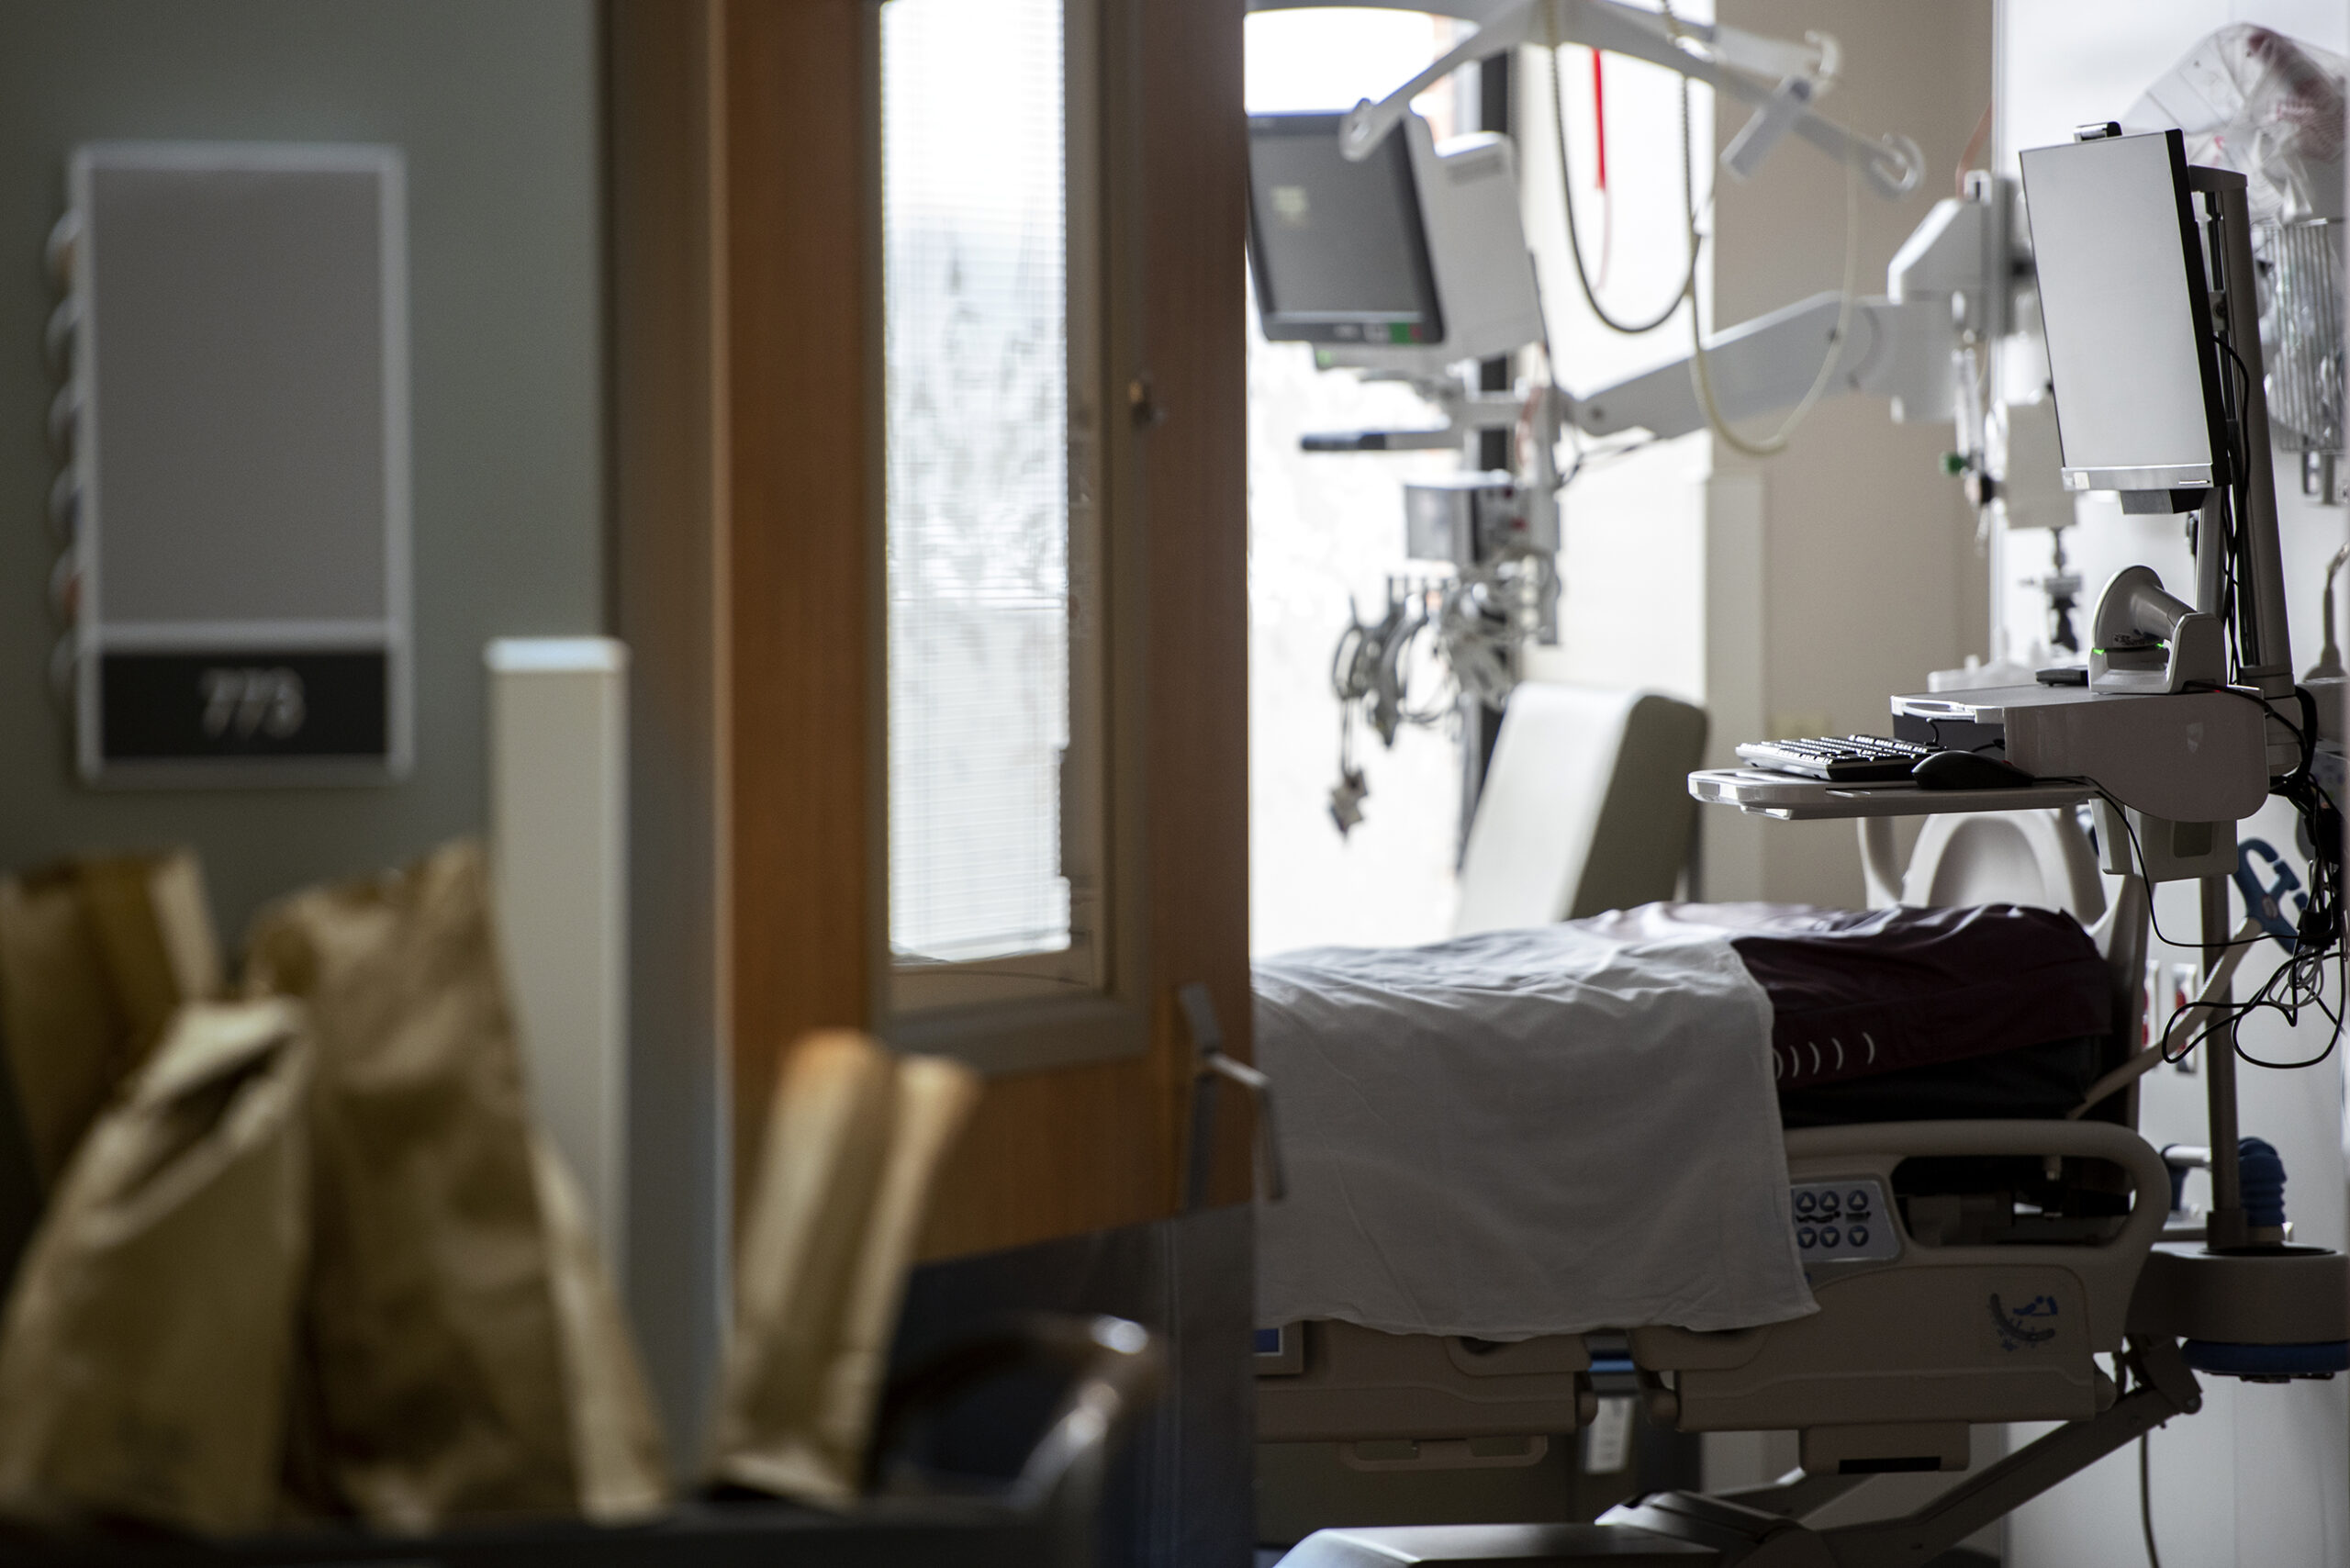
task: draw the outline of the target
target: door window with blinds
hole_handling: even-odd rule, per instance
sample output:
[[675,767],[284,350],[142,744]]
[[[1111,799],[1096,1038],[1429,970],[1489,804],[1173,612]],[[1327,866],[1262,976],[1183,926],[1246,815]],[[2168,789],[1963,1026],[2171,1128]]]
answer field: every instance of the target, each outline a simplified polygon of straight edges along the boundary
[[1098,346],[1092,326],[1099,244],[1092,229],[1091,125],[1085,114],[1089,0],[883,0],[879,13],[888,718],[889,934],[898,1010],[1099,989],[1102,983],[1101,638],[1099,622]]

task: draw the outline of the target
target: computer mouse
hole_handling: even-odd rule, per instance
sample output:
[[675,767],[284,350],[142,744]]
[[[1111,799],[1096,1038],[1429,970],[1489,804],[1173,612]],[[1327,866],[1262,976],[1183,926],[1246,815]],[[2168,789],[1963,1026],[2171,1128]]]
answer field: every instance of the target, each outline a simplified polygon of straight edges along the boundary
[[2001,759],[1970,751],[1944,750],[1919,760],[1910,773],[1921,788],[1930,790],[1975,790],[2025,786],[2035,782],[2031,775]]

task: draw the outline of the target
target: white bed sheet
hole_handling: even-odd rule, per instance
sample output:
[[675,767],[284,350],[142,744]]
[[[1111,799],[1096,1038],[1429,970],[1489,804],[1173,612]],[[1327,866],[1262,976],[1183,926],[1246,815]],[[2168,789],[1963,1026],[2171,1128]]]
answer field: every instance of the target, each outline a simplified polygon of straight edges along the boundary
[[1288,1197],[1258,1210],[1258,1322],[1336,1318],[1387,1332],[1474,1336],[1497,1340],[1648,1324],[1724,1330],[1789,1319],[1816,1310],[1794,1244],[1784,1146],[1770,1063],[1771,1003],[1721,935],[1703,931],[1603,934],[1564,924],[1399,949],[1311,949],[1259,960],[1255,969],[1256,1059],[1273,1080]]

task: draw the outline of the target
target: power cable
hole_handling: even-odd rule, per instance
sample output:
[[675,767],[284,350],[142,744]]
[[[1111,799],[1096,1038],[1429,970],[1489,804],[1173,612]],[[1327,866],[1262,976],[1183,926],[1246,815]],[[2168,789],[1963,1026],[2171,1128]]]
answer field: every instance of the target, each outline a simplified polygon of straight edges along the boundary
[[1763,438],[1748,438],[1732,429],[1719,409],[1713,385],[1699,313],[1692,298],[1692,379],[1710,428],[1733,450],[1752,457],[1773,456],[1786,450],[1796,431],[1825,392],[1842,356],[1856,300],[1859,252],[1859,167],[1855,161],[1846,158],[1846,245],[1838,313],[1821,364],[1806,394],[1774,432]]
[[1581,241],[1566,142],[1565,108],[1559,57],[1561,46],[1555,34],[1555,8],[1544,8],[1552,24],[1548,52],[1552,126],[1565,222],[1575,276],[1590,309],[1604,325],[1623,335],[1639,336],[1656,330],[1670,320],[1684,298],[1693,300],[1701,249],[1695,215],[1694,164],[1691,150],[1689,82],[1684,75],[1680,80],[1681,149],[1688,237],[1688,264],[1682,282],[1659,313],[1639,323],[1617,319],[1600,301],[1585,261]]
[[[1825,393],[1841,359],[1856,302],[1859,256],[1859,165],[1850,154],[1846,155],[1845,252],[1838,313],[1822,363],[1802,398],[1773,434],[1755,439],[1735,431],[1721,412],[1711,373],[1695,286],[1703,246],[1694,180],[1695,154],[1688,77],[1679,81],[1680,140],[1688,264],[1679,289],[1662,310],[1645,321],[1620,320],[1600,302],[1583,256],[1567,155],[1559,42],[1553,27],[1549,41],[1551,118],[1566,226],[1576,280],[1590,308],[1604,325],[1623,335],[1640,335],[1666,324],[1685,299],[1690,305],[1692,384],[1710,430],[1730,448],[1751,457],[1767,457],[1785,451],[1795,431]],[[1667,33],[1677,47],[1684,38],[1670,0],[1661,5]]]

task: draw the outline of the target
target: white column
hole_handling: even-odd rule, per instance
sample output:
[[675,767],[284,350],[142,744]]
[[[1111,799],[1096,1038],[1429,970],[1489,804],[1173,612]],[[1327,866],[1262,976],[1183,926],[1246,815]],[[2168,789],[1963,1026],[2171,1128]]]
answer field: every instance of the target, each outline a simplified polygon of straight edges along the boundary
[[487,644],[490,823],[493,876],[507,969],[536,1122],[569,1162],[588,1197],[606,1259],[624,1289],[626,1274],[627,919],[626,646],[613,639],[587,637],[497,639]]

